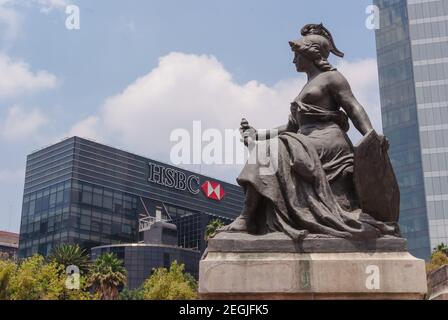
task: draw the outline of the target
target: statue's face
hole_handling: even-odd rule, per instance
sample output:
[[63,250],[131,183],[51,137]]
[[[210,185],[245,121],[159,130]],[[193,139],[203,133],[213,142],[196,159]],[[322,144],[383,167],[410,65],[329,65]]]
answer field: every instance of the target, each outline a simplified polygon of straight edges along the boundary
[[307,68],[309,61],[304,55],[299,53],[300,52],[295,52],[294,54],[294,58],[293,63],[295,64],[297,72],[305,72]]

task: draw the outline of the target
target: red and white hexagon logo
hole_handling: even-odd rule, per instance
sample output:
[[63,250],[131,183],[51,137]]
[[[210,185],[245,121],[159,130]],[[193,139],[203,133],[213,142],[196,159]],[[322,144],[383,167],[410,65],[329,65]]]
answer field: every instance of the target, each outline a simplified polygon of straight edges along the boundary
[[216,182],[207,181],[201,186],[202,190],[207,197],[207,198],[220,201],[224,198],[225,194],[224,190],[220,184]]

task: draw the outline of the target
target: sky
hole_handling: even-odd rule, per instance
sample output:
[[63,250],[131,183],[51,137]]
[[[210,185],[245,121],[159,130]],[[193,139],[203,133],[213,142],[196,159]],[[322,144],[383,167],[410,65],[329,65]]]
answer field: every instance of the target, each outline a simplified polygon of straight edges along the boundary
[[[287,121],[290,103],[298,94],[306,79],[295,71],[288,41],[299,38],[299,28],[308,23],[323,23],[332,33],[339,49],[347,53],[344,59],[334,58],[330,60],[348,79],[356,96],[367,110],[376,129],[381,131],[381,122],[374,32],[366,27],[368,0],[331,1],[327,0],[228,0],[222,1],[194,0],[0,0],[0,162],[0,230],[19,232],[21,207],[27,154],[73,135],[85,137],[157,160],[170,163],[171,133],[180,127],[192,131],[193,121],[201,120],[202,129],[237,129],[243,116],[256,128],[269,128],[279,126]],[[203,165],[189,168],[233,183],[242,165]],[[68,4],[79,7],[80,29],[70,30],[66,26]],[[355,141],[360,137],[353,131],[349,134]]]

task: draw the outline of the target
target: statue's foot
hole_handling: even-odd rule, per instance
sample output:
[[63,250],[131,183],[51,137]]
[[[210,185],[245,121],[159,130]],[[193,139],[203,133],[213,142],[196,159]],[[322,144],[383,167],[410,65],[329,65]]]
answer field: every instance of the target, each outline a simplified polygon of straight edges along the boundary
[[236,233],[239,232],[243,233],[248,232],[247,221],[245,217],[244,216],[240,216],[232,223],[231,224],[218,229],[218,232],[232,232]]

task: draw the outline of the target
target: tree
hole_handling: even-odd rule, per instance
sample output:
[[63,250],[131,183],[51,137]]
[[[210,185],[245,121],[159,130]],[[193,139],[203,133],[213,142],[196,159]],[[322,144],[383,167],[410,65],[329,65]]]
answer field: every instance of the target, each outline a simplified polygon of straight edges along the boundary
[[126,284],[127,274],[122,261],[117,258],[115,254],[111,253],[104,253],[96,259],[92,267],[88,280],[88,285],[92,287],[95,292],[99,294],[99,297],[103,300],[116,300],[119,296],[119,288],[123,287]]
[[36,255],[22,261],[19,265],[9,261],[0,261],[0,299],[25,300],[83,300],[96,299],[97,297],[90,294],[86,285],[85,277],[81,276],[79,277],[80,284],[79,288],[73,289],[69,289],[66,285],[67,276],[65,272],[65,267],[53,261],[47,262],[41,255]]
[[446,245],[442,243],[435,248],[432,254],[430,262],[427,265],[427,272],[430,273],[436,270],[445,265],[448,265],[448,248]]
[[8,287],[8,291],[12,300],[58,300],[65,290],[65,279],[62,266],[54,262],[46,263],[43,257],[38,255],[36,255],[21,262],[16,272],[11,276]]
[[9,294],[8,289],[11,276],[12,277],[16,270],[17,266],[14,262],[6,260],[1,260],[0,258],[0,300],[5,300],[9,299]]
[[208,240],[216,235],[219,228],[224,227],[225,225],[223,222],[218,219],[214,219],[216,220],[213,220],[207,225],[205,233],[205,240],[208,241]]
[[436,248],[435,247],[433,251],[434,253],[437,252],[441,252],[448,256],[448,245],[447,245],[443,243],[439,244]]
[[70,290],[66,289],[64,293],[64,296],[59,299],[62,300],[77,300],[75,301],[82,300],[99,300],[100,298],[99,294],[95,293],[96,294],[90,294],[89,290],[89,286],[88,286],[86,277],[82,275],[80,277],[80,288],[79,290],[73,289],[75,290]]
[[63,244],[53,249],[49,258],[50,261],[53,261],[67,268],[69,266],[75,266],[79,268],[80,272],[84,274],[88,271],[90,264],[89,257],[85,250],[80,248],[79,245]]
[[197,287],[196,282],[190,274],[184,272],[185,266],[174,261],[171,265],[169,271],[165,268],[160,268],[156,269],[151,277],[145,281],[143,288],[143,292],[145,300],[190,300],[197,299]]
[[143,288],[142,287],[132,290],[125,288],[121,293],[120,291],[119,299],[122,300],[144,300],[144,295]]

